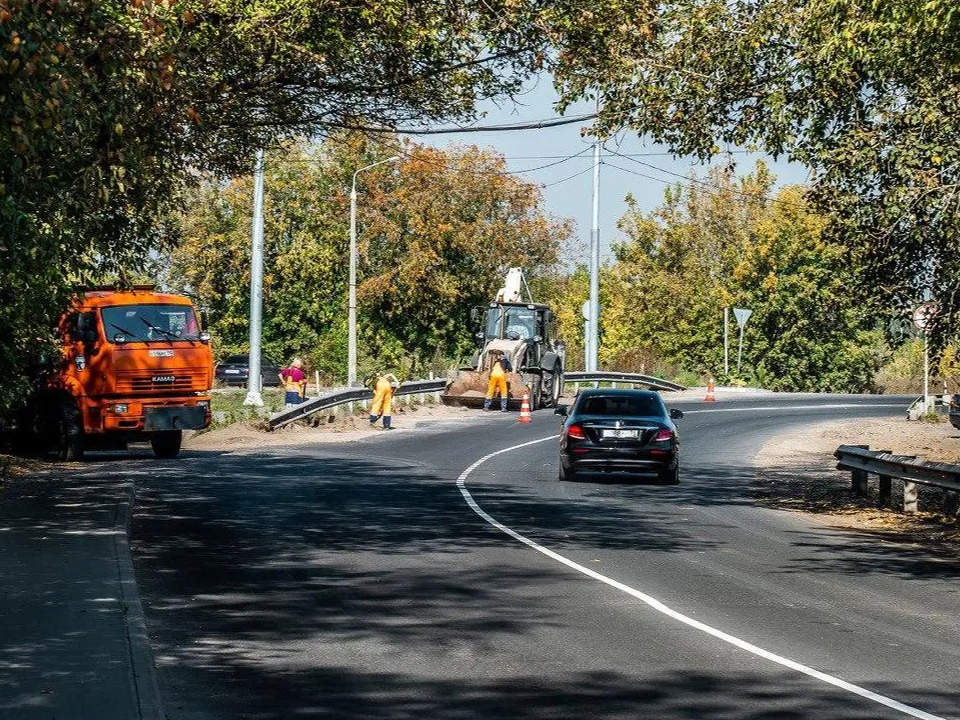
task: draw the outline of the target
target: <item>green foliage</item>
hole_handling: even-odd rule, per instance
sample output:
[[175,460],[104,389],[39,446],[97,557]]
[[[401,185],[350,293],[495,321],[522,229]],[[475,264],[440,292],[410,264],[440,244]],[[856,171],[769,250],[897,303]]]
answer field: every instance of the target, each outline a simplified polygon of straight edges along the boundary
[[724,146],[755,147],[799,161],[814,170],[812,202],[829,217],[826,232],[848,250],[860,273],[859,287],[888,307],[909,308],[930,292],[943,311],[932,336],[938,349],[957,333],[960,310],[960,91],[960,10],[954,0],[760,0],[756,2],[686,1],[660,3],[636,34],[644,39],[643,45],[608,47],[606,54],[558,71],[558,81],[567,101],[599,94],[602,106],[599,133],[608,135],[628,127],[679,152],[704,159],[721,153]]
[[[402,154],[402,161],[373,168],[358,176],[358,373],[389,369],[402,376],[445,371],[449,360],[465,353],[472,347],[470,308],[490,302],[510,265],[523,266],[535,284],[540,274],[553,272],[570,227],[544,216],[538,189],[507,174],[502,157],[470,147],[445,152],[415,145],[400,146],[394,138],[371,144],[358,136],[337,136],[319,146],[295,145],[269,155],[266,167],[264,307],[263,346],[268,355],[282,363],[299,354],[330,383],[344,378],[346,364],[349,237],[349,187],[354,170],[391,155]],[[213,333],[220,338],[219,353],[245,351],[248,342],[251,182],[246,178],[224,186],[210,181],[193,194],[181,222],[184,241],[171,257],[169,276],[177,288],[192,293],[209,313]]]
[[[644,371],[672,362],[688,371],[720,377],[723,367],[723,307],[744,307],[754,310],[744,333],[743,372],[724,381],[742,380],[775,390],[858,391],[869,389],[879,360],[874,350],[880,339],[870,307],[857,300],[854,268],[845,247],[829,241],[823,234],[824,220],[811,211],[800,188],[788,188],[765,200],[774,180],[761,164],[755,173],[738,180],[716,170],[709,177],[716,190],[698,181],[666,191],[664,204],[649,216],[639,212],[634,202],[618,225],[630,240],[615,249],[617,260],[606,275],[601,365]],[[731,368],[736,368],[737,328],[731,312]]]
[[608,39],[628,38],[633,4],[612,0],[593,0],[583,15],[584,0],[450,0],[440,3],[415,0],[360,0],[345,3],[289,0],[0,0],[0,315],[0,366],[6,379],[0,390],[0,410],[25,393],[28,360],[42,350],[47,332],[75,285],[146,269],[151,248],[168,249],[178,237],[169,215],[179,208],[185,189],[204,173],[233,178],[249,172],[254,151],[293,137],[322,135],[342,126],[399,124],[476,117],[476,99],[514,94],[528,75],[588,47],[600,54]]

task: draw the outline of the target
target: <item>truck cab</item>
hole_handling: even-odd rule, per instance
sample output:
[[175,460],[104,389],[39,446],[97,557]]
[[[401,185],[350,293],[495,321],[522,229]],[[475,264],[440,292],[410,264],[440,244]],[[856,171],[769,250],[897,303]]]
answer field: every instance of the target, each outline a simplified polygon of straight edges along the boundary
[[202,331],[195,308],[187,297],[157,292],[151,288],[139,287],[129,290],[103,288],[82,292],[61,318],[57,331],[61,354],[43,380],[40,392],[40,423],[64,460],[79,459],[87,447],[117,447],[138,439],[149,440],[157,457],[173,457],[179,453],[183,430],[206,428],[210,422],[210,390],[213,378],[213,363],[208,334]]

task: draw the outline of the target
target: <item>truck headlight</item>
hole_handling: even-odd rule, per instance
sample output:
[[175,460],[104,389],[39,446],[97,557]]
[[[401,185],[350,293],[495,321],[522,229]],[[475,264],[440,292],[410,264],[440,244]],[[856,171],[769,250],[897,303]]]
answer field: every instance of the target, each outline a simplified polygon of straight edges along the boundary
[[198,401],[196,404],[197,407],[202,408],[205,410],[209,410],[210,405],[209,401]]
[[113,405],[113,411],[117,414],[124,414],[128,412],[128,404],[124,403],[120,404]]

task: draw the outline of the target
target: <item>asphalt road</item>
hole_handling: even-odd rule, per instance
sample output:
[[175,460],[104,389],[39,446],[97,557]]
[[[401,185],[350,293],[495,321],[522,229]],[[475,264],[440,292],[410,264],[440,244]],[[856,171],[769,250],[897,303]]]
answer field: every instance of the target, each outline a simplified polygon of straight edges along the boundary
[[960,717],[960,624],[957,620],[959,567],[861,535],[832,529],[818,519],[758,507],[751,500],[751,457],[768,436],[825,419],[902,414],[905,404],[888,398],[767,397],[713,405],[683,404],[681,486],[605,481],[558,482],[553,438],[494,455],[463,474],[486,455],[555,434],[558,418],[541,411],[528,426],[496,413],[410,432],[379,433],[359,443],[242,454],[190,454],[174,462],[103,463],[104,472],[135,476],[138,496],[133,525],[134,560],[169,718],[524,719],[592,718],[737,719]]

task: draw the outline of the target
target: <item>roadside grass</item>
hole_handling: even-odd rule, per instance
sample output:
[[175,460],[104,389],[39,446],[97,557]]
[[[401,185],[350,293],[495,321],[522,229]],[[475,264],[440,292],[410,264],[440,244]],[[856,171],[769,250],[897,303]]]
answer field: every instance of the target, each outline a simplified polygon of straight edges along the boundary
[[246,388],[221,388],[212,390],[211,397],[211,411],[213,418],[210,428],[215,428],[243,422],[259,422],[265,420],[269,415],[282,409],[284,405],[284,390],[280,388],[262,388],[261,397],[264,403],[262,407],[243,405],[247,395]]

